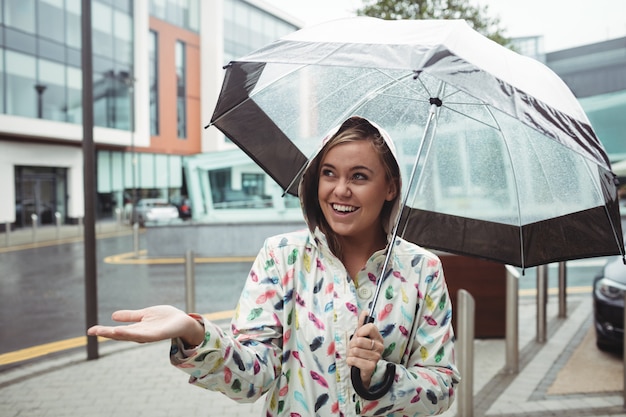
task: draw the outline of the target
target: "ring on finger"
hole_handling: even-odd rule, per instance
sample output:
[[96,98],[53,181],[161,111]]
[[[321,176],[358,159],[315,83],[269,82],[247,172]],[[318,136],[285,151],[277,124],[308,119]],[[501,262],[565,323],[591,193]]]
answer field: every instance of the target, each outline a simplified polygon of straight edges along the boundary
[[371,350],[373,350],[374,346],[374,341],[372,338],[371,343],[370,351]]

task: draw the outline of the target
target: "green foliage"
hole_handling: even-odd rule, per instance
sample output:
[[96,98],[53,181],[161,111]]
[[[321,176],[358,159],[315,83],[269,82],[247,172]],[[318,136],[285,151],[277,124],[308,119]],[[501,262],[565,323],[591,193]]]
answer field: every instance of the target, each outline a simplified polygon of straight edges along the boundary
[[465,19],[472,28],[490,39],[504,46],[510,46],[510,39],[505,36],[504,31],[500,26],[500,17],[490,18],[488,6],[474,6],[467,0],[363,0],[363,7],[357,10],[357,15],[376,17],[388,20],[411,19]]

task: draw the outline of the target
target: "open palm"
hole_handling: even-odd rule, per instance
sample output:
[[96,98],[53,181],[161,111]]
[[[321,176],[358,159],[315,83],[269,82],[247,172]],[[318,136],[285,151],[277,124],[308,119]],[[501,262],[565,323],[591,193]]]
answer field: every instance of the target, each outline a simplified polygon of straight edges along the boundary
[[88,335],[105,337],[110,339],[130,341],[141,343],[152,342],[179,337],[189,340],[193,339],[192,335],[197,334],[198,325],[196,321],[180,309],[167,305],[159,305],[137,310],[120,310],[112,313],[112,319],[118,322],[131,324],[120,326],[108,326],[96,325],[88,329]]

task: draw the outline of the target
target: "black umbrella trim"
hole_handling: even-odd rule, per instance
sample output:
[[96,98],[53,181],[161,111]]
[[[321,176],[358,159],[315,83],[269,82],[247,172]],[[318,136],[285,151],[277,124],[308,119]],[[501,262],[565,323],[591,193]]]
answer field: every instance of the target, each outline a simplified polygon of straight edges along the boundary
[[[606,214],[608,209],[602,206],[530,224],[520,227],[499,223],[478,220],[417,209],[404,209],[400,225],[408,224],[401,237],[429,249],[444,251],[455,254],[469,256],[525,268],[556,262],[599,256],[621,255],[625,252],[623,242],[616,243],[615,233],[621,233],[621,226],[617,223],[618,230],[614,229]],[[523,258],[521,249],[520,232],[523,237]],[[606,218],[606,222],[598,222],[602,218]]]
[[303,167],[307,162],[307,158],[280,129],[258,106],[254,101],[249,99],[249,92],[253,90],[264,68],[264,64],[254,63],[231,63],[227,68],[221,93],[209,126],[214,125],[230,139],[285,190],[296,196],[298,181],[293,181],[298,174],[297,167]]

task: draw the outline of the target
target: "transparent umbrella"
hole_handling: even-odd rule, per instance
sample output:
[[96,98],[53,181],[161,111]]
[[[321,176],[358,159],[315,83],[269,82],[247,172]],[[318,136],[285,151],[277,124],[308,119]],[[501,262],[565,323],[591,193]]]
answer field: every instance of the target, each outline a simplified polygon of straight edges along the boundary
[[387,130],[396,144],[403,174],[404,208],[396,228],[396,234],[427,248],[483,258],[524,268],[565,260],[618,254],[624,255],[617,191],[617,182],[604,149],[576,98],[558,76],[538,61],[520,55],[485,38],[461,20],[441,20],[385,21],[373,18],[363,17],[337,20],[302,29],[226,66],[225,80],[211,122],[262,167],[287,192],[296,195],[299,175],[327,132],[353,114],[372,120]]

